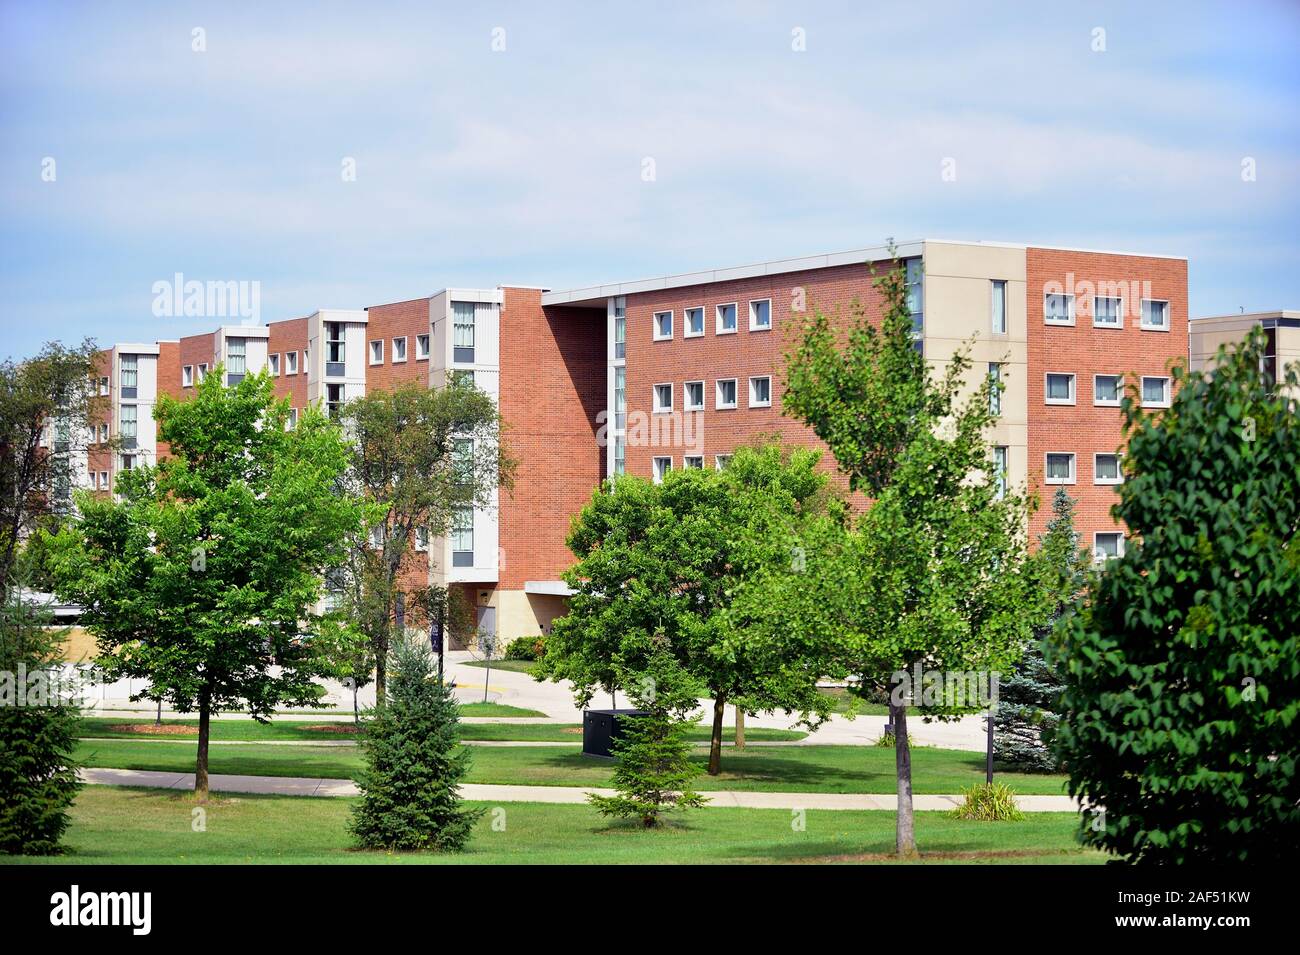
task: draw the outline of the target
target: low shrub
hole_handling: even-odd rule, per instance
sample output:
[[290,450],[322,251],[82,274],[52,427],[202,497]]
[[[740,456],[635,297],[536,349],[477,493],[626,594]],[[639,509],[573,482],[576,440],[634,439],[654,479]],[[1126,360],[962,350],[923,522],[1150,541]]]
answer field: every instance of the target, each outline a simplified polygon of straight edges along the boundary
[[1020,821],[1024,819],[1024,813],[1017,807],[1014,791],[1006,784],[995,783],[976,785],[962,791],[965,799],[962,805],[955,808],[947,814],[950,818],[977,821]]
[[533,662],[540,660],[545,650],[545,635],[534,635],[515,638],[507,644],[504,655],[504,659],[528,661]]

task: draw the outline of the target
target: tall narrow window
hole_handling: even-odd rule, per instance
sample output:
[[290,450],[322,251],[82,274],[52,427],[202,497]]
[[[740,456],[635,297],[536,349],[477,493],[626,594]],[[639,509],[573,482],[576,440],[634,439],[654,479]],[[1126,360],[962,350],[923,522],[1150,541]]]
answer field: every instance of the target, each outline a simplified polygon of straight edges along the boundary
[[1001,409],[1001,396],[1002,392],[1001,379],[1001,363],[988,363],[988,376],[990,380],[990,392],[989,396],[990,414],[994,416],[1000,415]]
[[993,479],[997,498],[1002,499],[1006,495],[1008,479],[1008,448],[1004,446],[994,446],[993,451]]
[[[339,322],[326,322],[325,326],[326,336],[326,363],[325,376],[330,377],[344,377],[346,373],[346,349],[344,324]],[[382,361],[382,351],[378,358]]]
[[227,385],[237,385],[245,376],[247,367],[246,358],[246,340],[241,338],[231,338],[226,341],[227,379]]
[[613,473],[620,475],[625,474],[625,439],[622,435],[615,437],[613,449],[614,458],[613,463]]
[[476,304],[467,302],[453,302],[453,341],[454,353],[453,358],[455,362],[471,363],[475,362],[476,330]]
[[614,426],[616,431],[624,431],[626,424],[626,375],[624,367],[619,366],[614,369]]
[[474,471],[474,441],[469,438],[455,438],[453,444],[453,467],[457,481],[462,485],[472,484]]
[[138,372],[138,357],[134,355],[122,355],[120,361],[120,396],[124,398],[137,398]]
[[992,296],[991,307],[991,333],[997,335],[1007,334],[1006,294],[1006,280],[992,280],[991,285]]
[[138,408],[134,405],[122,405],[120,411],[119,427],[118,434],[124,447],[135,447],[137,439]]
[[451,534],[452,562],[455,567],[473,566],[474,536],[474,513],[472,507],[457,507],[453,513]]
[[616,298],[614,308],[614,360],[623,360],[625,356],[626,326],[626,317],[624,299]]

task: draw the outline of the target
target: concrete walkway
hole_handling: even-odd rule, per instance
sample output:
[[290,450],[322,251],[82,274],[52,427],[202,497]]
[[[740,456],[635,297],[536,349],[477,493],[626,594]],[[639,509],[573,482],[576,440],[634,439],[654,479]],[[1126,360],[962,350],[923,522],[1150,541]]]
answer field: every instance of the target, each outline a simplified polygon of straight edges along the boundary
[[[710,807],[779,809],[867,810],[895,810],[897,800],[894,794],[854,794],[725,791],[704,793]],[[326,797],[359,795],[352,780],[315,778],[226,775],[210,775],[209,789],[223,792]],[[526,802],[556,804],[585,804],[587,794],[614,795],[614,790],[603,788],[481,784],[462,784],[461,795],[468,800],[491,802]],[[82,780],[91,784],[193,790],[194,774],[133,770],[85,768],[78,772]],[[1077,803],[1068,796],[1024,795],[1017,798],[1018,807],[1025,812],[1077,812]],[[961,803],[962,797],[954,795],[915,795],[912,800],[916,811],[947,810]]]
[[[357,740],[332,740],[321,739],[286,740],[209,740],[209,745],[329,747],[356,747]],[[580,741],[576,737],[566,740],[483,740],[461,739],[462,745],[485,747],[520,748],[545,747],[551,748],[580,746]],[[79,737],[83,743],[118,743],[122,742],[164,744],[185,744],[194,748],[198,737],[157,737],[143,735],[139,736],[99,738],[93,737]],[[790,747],[808,745],[803,741],[751,741],[747,742],[746,747]],[[703,748],[710,747],[709,741],[693,741],[690,745]],[[724,740],[723,748],[734,748],[734,742]]]

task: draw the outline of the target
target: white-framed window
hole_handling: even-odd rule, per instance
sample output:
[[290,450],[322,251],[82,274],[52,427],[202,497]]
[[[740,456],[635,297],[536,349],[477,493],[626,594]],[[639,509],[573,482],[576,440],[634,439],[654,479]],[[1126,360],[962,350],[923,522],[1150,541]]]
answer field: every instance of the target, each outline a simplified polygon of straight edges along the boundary
[[770,376],[757,376],[749,378],[749,395],[748,406],[752,408],[757,407],[771,407],[771,381]]
[[705,406],[704,387],[704,381],[686,381],[684,385],[684,409],[688,411],[703,411]]
[[1006,495],[1008,483],[1008,446],[993,446],[993,472],[992,476],[997,498],[1002,499]]
[[1045,324],[1066,325],[1075,325],[1075,304],[1074,295],[1062,293],[1046,293],[1044,303],[1044,314]]
[[1072,373],[1056,373],[1048,372],[1045,376],[1045,403],[1051,405],[1072,405],[1076,403],[1076,376]]
[[737,379],[731,378],[729,379],[718,379],[716,383],[715,409],[733,409],[737,407]]
[[625,439],[623,435],[618,435],[614,438],[613,449],[613,473],[617,475],[625,474]]
[[105,443],[109,440],[110,434],[110,428],[109,424],[105,422],[98,425],[99,443]]
[[1099,374],[1094,376],[1094,406],[1119,406],[1122,399],[1122,376],[1115,374]]
[[268,355],[268,369],[271,377],[280,377],[280,355],[277,353]]
[[[462,506],[454,509],[453,513],[451,531],[451,548],[453,552],[453,565],[457,565],[456,554],[468,555],[469,565],[472,566],[472,556],[474,549],[474,511],[472,507]],[[464,567],[466,558],[462,556],[460,565]]]
[[[346,331],[344,323],[340,322],[324,322],[326,341],[326,376],[332,376],[338,374],[343,374],[346,363]],[[340,366],[331,370],[330,365]]]
[[422,552],[428,550],[430,537],[428,527],[426,526],[419,526],[415,528],[415,550]]
[[1093,326],[1107,328],[1122,328],[1124,310],[1123,299],[1119,297],[1099,296],[1094,296],[1093,303]]
[[672,412],[673,403],[673,383],[661,383],[653,385],[653,412],[658,413]]
[[664,340],[670,340],[673,336],[673,311],[667,311],[655,312],[653,316],[653,339],[657,341]]
[[732,334],[737,332],[737,303],[718,304],[715,308],[715,334]]
[[98,485],[101,490],[110,490],[111,488],[109,473],[108,471],[100,471],[98,475]]
[[110,378],[107,376],[103,376],[99,378],[99,396],[107,396],[110,392]]
[[246,374],[247,368],[246,358],[247,354],[246,338],[229,338],[226,343],[226,371],[229,376],[242,376]]
[[771,329],[771,299],[762,299],[749,301],[749,331],[763,331]]
[[487,307],[478,303],[466,302],[452,302],[453,320],[453,361],[460,363],[473,363],[475,359],[476,335],[476,320],[479,309]]
[[704,459],[703,455],[686,455],[683,459],[683,465],[685,469],[697,469],[702,470],[704,465]]
[[621,296],[615,299],[614,312],[614,360],[623,360],[625,356],[626,326],[625,301]]
[[417,360],[427,360],[430,355],[430,336],[427,334],[416,335],[416,356]]
[[298,351],[285,352],[285,375],[296,375],[298,372]]
[[134,355],[122,355],[120,359],[120,385],[125,396],[131,396],[128,389],[136,389],[138,382],[138,357]]
[[120,458],[120,470],[125,471],[133,470],[135,467],[136,454],[122,454]]
[[384,357],[384,343],[382,339],[380,340],[373,340],[369,342],[369,361],[370,365],[379,365],[383,363]]
[[1141,390],[1142,406],[1147,407],[1168,407],[1170,403],[1170,378],[1163,376],[1143,376],[1141,380]]
[[1123,478],[1120,463],[1120,455],[1116,453],[1095,453],[1094,458],[1094,485],[1117,485],[1123,483]]
[[136,405],[122,405],[120,409],[119,426],[118,434],[124,439],[133,439],[137,437],[138,412]]
[[291,430],[297,427],[298,419],[298,409],[291,407],[289,410],[286,422],[287,428]]
[[1093,557],[1098,563],[1123,556],[1125,542],[1123,532],[1095,532],[1094,537]]
[[728,453],[726,454],[715,454],[715,470],[721,471],[728,467],[732,459],[733,455]]
[[614,370],[614,403],[615,431],[624,431],[626,424],[626,371],[624,366],[616,366]]
[[192,387],[194,383],[194,369],[193,365],[184,365],[182,368],[182,387]]
[[991,280],[991,333],[995,335],[1003,335],[1007,333],[1007,321],[1006,280]]
[[196,376],[196,381],[201,384],[206,378],[208,373],[209,367],[207,363],[201,363],[197,365]]
[[685,308],[683,337],[702,337],[705,332],[705,314],[703,306]]
[[1066,452],[1047,452],[1045,456],[1045,483],[1051,485],[1067,485],[1076,483],[1076,457],[1074,453]]
[[1140,304],[1141,313],[1140,326],[1143,330],[1170,331],[1169,310],[1169,302],[1165,300],[1143,299]]
[[652,467],[653,483],[657,484],[661,483],[672,468],[672,459],[668,456],[657,456],[652,459]]
[[396,337],[392,339],[392,361],[395,363],[404,363],[407,359],[407,338],[404,336],[400,337]]
[[1001,397],[1002,393],[1001,382],[1001,363],[991,362],[988,366],[988,376],[990,381],[989,404],[990,415],[999,416],[1001,412]]

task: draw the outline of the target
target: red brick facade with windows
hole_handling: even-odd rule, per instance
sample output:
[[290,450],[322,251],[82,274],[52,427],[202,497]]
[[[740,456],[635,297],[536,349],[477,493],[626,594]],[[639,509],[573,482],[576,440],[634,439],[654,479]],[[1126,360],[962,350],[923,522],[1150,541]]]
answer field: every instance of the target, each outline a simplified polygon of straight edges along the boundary
[[[279,354],[280,373],[275,382],[275,392],[278,398],[288,398],[291,406],[300,413],[308,404],[308,378],[303,355],[308,343],[308,319],[305,317],[269,323],[268,356]],[[285,353],[297,351],[297,374],[288,374]]]
[[[1042,483],[1047,452],[1073,452],[1076,456],[1076,483],[1064,488],[1077,501],[1075,526],[1090,549],[1094,533],[1119,529],[1109,512],[1117,497],[1115,485],[1094,485],[1093,454],[1116,452],[1124,441],[1120,408],[1093,405],[1093,375],[1123,374],[1126,388],[1140,383],[1140,376],[1168,376],[1172,360],[1184,361],[1188,350],[1187,261],[1178,259],[1031,248],[1027,250],[1027,310],[1028,330],[1029,474],[1031,486],[1039,491],[1041,505],[1030,524],[1031,541],[1045,530],[1056,486]],[[1075,325],[1045,325],[1044,306],[1047,291],[1070,290],[1075,289]],[[1118,292],[1125,304],[1122,328],[1094,327],[1090,297]],[[1169,331],[1142,330],[1138,301],[1130,301],[1135,292],[1144,297],[1169,301]],[[1048,405],[1045,400],[1045,377],[1049,371],[1076,375],[1075,405]]]
[[603,479],[603,450],[597,443],[598,416],[605,408],[605,311],[570,307],[542,308],[539,289],[505,288],[500,331],[500,407],[505,426],[505,440],[512,456],[520,462],[513,490],[501,492],[499,529],[500,569],[498,588],[521,589],[527,580],[559,580],[559,573],[573,562],[565,541],[572,519]]
[[[430,333],[429,311],[430,303],[427,297],[403,302],[368,307],[367,312],[366,347],[365,352],[367,391],[390,389],[400,384],[415,382],[427,385],[429,380],[429,359],[417,359],[417,336]],[[380,340],[384,343],[383,362],[377,365],[370,363],[370,342]],[[406,338],[406,361],[394,362],[393,338]]]
[[[706,468],[714,468],[715,456],[775,433],[792,445],[822,448],[824,468],[835,470],[834,460],[810,430],[782,413],[784,356],[796,337],[801,315],[793,310],[801,298],[806,315],[818,310],[847,325],[856,302],[875,323],[880,321],[880,295],[874,287],[870,266],[864,263],[629,295],[627,299],[626,370],[629,439],[625,454],[625,472],[649,477],[655,456],[672,456],[672,468],[682,468],[684,454],[704,454]],[[673,383],[673,408],[679,418],[684,411],[686,381],[704,380],[704,412],[699,414],[703,441],[699,448],[639,446],[632,440],[633,413],[640,413],[651,425],[667,416],[653,414],[653,385]],[[771,376],[771,407],[748,408],[750,376]],[[729,378],[737,379],[737,408],[723,411],[716,407],[716,381]],[[771,301],[771,330],[750,331],[750,302],[764,299]],[[717,334],[716,306],[732,303],[737,305],[737,332]],[[704,307],[704,336],[686,337],[685,309]],[[673,313],[673,339],[654,340],[654,315],[665,310]]]

